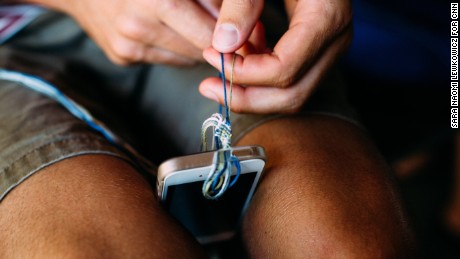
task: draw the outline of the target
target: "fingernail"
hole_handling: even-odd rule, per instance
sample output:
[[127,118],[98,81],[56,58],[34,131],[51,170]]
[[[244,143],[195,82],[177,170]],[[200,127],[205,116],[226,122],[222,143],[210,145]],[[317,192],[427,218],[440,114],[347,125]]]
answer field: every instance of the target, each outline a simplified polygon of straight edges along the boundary
[[235,45],[238,41],[239,33],[235,26],[231,24],[225,23],[224,24],[220,24],[215,33],[213,40],[213,46],[218,50],[225,50]]
[[219,100],[217,96],[214,92],[207,90],[208,91],[204,91],[203,94],[206,98],[210,99],[218,103],[219,103]]

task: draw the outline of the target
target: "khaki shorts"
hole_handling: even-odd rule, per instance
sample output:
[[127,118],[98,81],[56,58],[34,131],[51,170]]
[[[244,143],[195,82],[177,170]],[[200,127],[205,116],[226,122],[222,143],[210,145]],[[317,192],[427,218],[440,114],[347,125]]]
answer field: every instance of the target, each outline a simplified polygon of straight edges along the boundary
[[[71,19],[60,14],[49,12],[40,17],[7,44],[0,47],[0,67],[37,76],[51,83],[84,107],[153,162],[158,163],[169,157],[200,151],[201,125],[205,119],[218,111],[218,105],[201,96],[196,89],[203,78],[217,75],[217,71],[208,65],[204,64],[189,68],[181,68],[156,65],[141,65],[129,67],[119,67],[112,64],[101,51]],[[131,161],[128,156],[83,122],[75,117],[57,102],[14,81],[0,80],[0,201],[12,189],[42,168],[69,157],[86,154],[107,154]],[[310,101],[302,113],[319,113],[342,118],[356,123],[356,117],[346,100],[343,84],[337,72],[332,72]],[[239,140],[244,134],[266,121],[280,116],[277,115],[244,115],[232,114],[233,136],[234,143]]]

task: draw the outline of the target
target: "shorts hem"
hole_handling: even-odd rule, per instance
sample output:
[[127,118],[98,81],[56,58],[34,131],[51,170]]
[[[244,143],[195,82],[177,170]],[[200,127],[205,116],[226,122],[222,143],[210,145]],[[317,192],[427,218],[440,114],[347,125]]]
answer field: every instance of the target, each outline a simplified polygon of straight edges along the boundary
[[345,121],[361,129],[362,130],[367,131],[365,126],[364,126],[357,120],[348,116],[333,112],[325,111],[307,111],[299,114],[289,115],[276,115],[265,117],[261,119],[255,121],[248,122],[244,122],[244,119],[233,124],[238,128],[237,132],[233,137],[233,142],[234,144],[241,140],[247,134],[259,126],[267,122],[277,119],[286,118],[294,116],[295,117],[313,115],[318,115],[332,117]]
[[95,154],[110,155],[124,160],[131,163],[129,158],[128,158],[114,147],[107,143],[99,139],[95,139],[76,137],[78,138],[73,138],[45,143],[23,155],[11,163],[0,171],[0,203],[6,196],[6,195],[30,177],[42,169],[65,159],[83,155]]

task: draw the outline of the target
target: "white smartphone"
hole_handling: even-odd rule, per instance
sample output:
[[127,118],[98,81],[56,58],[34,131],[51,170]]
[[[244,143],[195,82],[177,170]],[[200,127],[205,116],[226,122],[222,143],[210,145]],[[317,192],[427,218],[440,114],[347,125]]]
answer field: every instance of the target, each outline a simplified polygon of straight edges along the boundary
[[[210,200],[205,198],[202,193],[202,186],[213,165],[215,151],[201,153],[169,159],[160,165],[157,176],[157,184],[158,196],[165,209],[188,229],[200,243],[205,244],[231,239],[236,233],[241,219],[253,195],[265,165],[266,159],[264,148],[257,146],[232,147],[232,153],[239,159],[241,167],[240,174],[235,184],[231,187],[217,200]],[[234,171],[231,178],[235,177],[236,172]]]

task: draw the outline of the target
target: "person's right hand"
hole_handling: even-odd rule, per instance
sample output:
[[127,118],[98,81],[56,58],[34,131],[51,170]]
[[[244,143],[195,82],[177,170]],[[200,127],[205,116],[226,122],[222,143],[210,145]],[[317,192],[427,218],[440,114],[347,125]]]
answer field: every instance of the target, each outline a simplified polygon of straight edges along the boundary
[[211,46],[212,36],[218,10],[217,4],[211,0],[194,1],[190,0],[182,1],[174,0],[42,0],[30,0],[67,13],[73,17],[104,51],[109,58],[114,62],[121,65],[136,63],[158,63],[176,65],[185,65],[192,64],[198,61],[203,61],[202,50]]
[[[262,33],[257,33],[258,22],[265,0],[224,0],[218,19],[213,42],[213,48],[205,49],[204,54],[205,59],[218,70],[222,72],[221,53],[229,53],[224,60],[227,68],[234,67],[225,71],[226,78],[233,78],[233,102],[231,107],[234,112],[267,114],[268,113],[294,113],[301,110],[330,69],[350,43],[352,36],[352,13],[350,0],[285,0],[286,9],[289,19],[289,27],[271,50],[264,48]],[[224,98],[221,80],[215,77],[211,77],[204,80],[199,87],[200,92],[206,97],[223,104]],[[248,43],[248,38],[251,46],[257,46],[241,52],[241,47]],[[237,55],[233,67],[231,53],[236,51]]]

